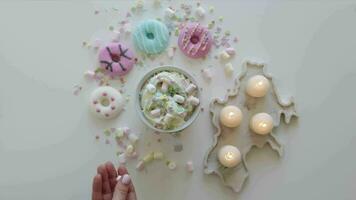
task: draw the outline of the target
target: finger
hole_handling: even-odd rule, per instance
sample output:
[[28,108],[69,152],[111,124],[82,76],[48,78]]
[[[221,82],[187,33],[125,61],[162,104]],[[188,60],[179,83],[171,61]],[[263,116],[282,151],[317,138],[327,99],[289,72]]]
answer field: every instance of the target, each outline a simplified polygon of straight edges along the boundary
[[128,172],[128,171],[125,166],[119,166],[118,170],[118,174],[122,176],[129,173]]
[[129,187],[131,180],[130,176],[128,174],[124,174],[117,183],[114,191],[113,198],[112,200],[126,200],[128,195]]
[[102,178],[100,174],[98,174],[94,177],[93,181],[92,192],[92,200],[103,200],[102,197]]
[[106,169],[105,165],[100,165],[98,168],[98,173],[101,175],[102,179],[102,185],[103,183],[102,188],[103,194],[111,194],[112,192],[110,186],[108,175],[107,169]]
[[133,184],[131,180],[131,182],[129,186],[129,191],[128,195],[127,200],[137,200],[135,189]]
[[108,172],[109,181],[110,183],[111,191],[114,191],[117,181],[116,182],[117,174],[116,170],[114,166],[111,162],[107,162],[105,165],[106,168]]

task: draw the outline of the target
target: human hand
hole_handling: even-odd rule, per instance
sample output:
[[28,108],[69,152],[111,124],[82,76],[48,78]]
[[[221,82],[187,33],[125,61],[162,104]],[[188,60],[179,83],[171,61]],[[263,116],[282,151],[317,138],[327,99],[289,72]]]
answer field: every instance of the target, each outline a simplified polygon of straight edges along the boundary
[[131,181],[130,177],[126,168],[122,166],[116,171],[114,166],[110,161],[105,164],[101,165],[96,169],[98,174],[94,177],[93,181],[93,185],[92,200],[137,200],[136,195],[134,187]]

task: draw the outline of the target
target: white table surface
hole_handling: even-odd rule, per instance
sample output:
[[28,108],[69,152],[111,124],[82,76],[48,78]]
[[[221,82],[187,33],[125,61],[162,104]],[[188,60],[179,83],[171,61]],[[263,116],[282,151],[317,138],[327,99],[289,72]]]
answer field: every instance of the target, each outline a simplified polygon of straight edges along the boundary
[[[248,199],[331,199],[350,200],[356,198],[356,132],[356,95],[355,91],[356,73],[356,1],[227,1],[204,1],[204,5],[215,5],[215,17],[224,16],[223,27],[242,38],[237,47],[239,56],[232,61],[238,74],[242,59],[248,56],[260,58],[269,63],[269,70],[277,80],[278,87],[283,95],[295,95],[300,118],[291,125],[278,129],[278,134],[285,147],[285,154],[281,159],[268,147],[253,150],[248,159],[250,177],[242,192],[238,195],[222,185],[218,177],[205,175],[203,171],[203,157],[212,140],[213,133],[208,112],[203,112],[195,123],[178,138],[162,137],[162,143],[156,143],[157,136],[153,136],[140,121],[134,110],[133,99],[128,103],[126,111],[115,120],[106,122],[95,120],[88,112],[86,101],[95,84],[83,81],[83,72],[92,67],[95,60],[94,54],[82,47],[81,43],[94,35],[105,31],[111,23],[120,19],[112,12],[94,15],[94,10],[115,7],[125,11],[131,3],[127,1],[88,2],[84,1],[19,1],[1,0],[0,5],[0,200],[25,199],[77,200],[90,198],[92,178],[99,164],[109,160],[117,163],[114,146],[95,141],[95,134],[104,128],[126,126],[132,127],[133,131],[141,134],[140,154],[152,150],[161,150],[178,163],[177,171],[172,172],[161,162],[152,163],[145,172],[137,172],[134,168],[136,161],[129,162],[128,167],[136,187],[139,199],[149,200],[208,199]],[[140,76],[161,62],[178,65],[195,75],[203,88],[203,105],[206,109],[210,98],[223,96],[226,89],[232,86],[232,80],[225,77],[222,67],[215,61],[189,61],[179,51],[173,61],[166,59],[150,62],[143,68],[137,67],[127,76],[126,93],[133,95]],[[214,65],[214,80],[209,84],[202,80],[199,70],[210,64]],[[189,175],[185,170],[184,165],[187,160],[194,160],[195,172]],[[73,95],[73,86],[80,83],[85,87],[78,97]],[[173,151],[172,146],[175,142],[182,142],[184,150],[179,153]],[[161,15],[161,10],[144,14],[145,17]]]

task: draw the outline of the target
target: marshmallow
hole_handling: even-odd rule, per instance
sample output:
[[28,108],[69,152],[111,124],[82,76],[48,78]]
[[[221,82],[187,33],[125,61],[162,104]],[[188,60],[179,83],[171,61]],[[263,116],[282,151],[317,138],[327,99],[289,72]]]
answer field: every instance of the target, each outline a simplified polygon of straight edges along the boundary
[[126,34],[130,34],[132,30],[132,27],[130,23],[126,23],[123,25],[123,29]]
[[124,132],[121,128],[119,129],[115,132],[115,137],[116,139],[120,139],[124,136]]
[[225,69],[225,73],[227,76],[231,76],[232,75],[234,70],[232,64],[231,63],[227,63],[225,66],[224,71]]
[[177,168],[175,167],[177,167],[175,162],[172,161],[168,161],[167,165],[170,170],[173,170]]
[[212,78],[212,73],[210,68],[206,68],[202,70],[202,74],[205,79],[207,80],[211,80]]
[[138,141],[139,137],[138,139],[138,136],[132,133],[130,134],[128,135],[130,136],[128,136],[131,143],[134,144]]
[[150,114],[154,117],[159,117],[160,115],[161,110],[158,108],[156,109],[151,111]]
[[187,88],[184,90],[188,93],[192,93],[197,87],[197,86],[193,84],[189,84]]
[[146,89],[147,87],[148,92],[152,94],[156,92],[156,87],[152,84],[147,84]]
[[114,31],[113,32],[112,40],[116,42],[118,42],[120,39],[120,32],[116,30]]
[[165,81],[162,82],[162,86],[161,89],[163,93],[164,91],[164,93],[168,91],[168,83]]
[[173,115],[169,113],[167,113],[164,118],[163,120],[166,124],[167,123],[171,120],[173,119]]
[[196,9],[196,15],[201,18],[203,18],[204,17],[206,12],[204,8],[200,6]]
[[144,162],[143,161],[139,161],[137,165],[136,166],[136,170],[141,171],[144,169]]
[[231,56],[235,55],[236,53],[235,49],[231,47],[230,47],[226,49],[225,48],[225,52]]
[[188,172],[193,172],[194,170],[193,162],[192,161],[188,161],[186,164],[186,168]]
[[90,70],[86,71],[84,74],[85,78],[90,79],[94,79],[95,75],[95,72]]
[[173,97],[173,98],[176,102],[181,104],[184,103],[185,99],[183,96],[175,94]]
[[125,154],[121,154],[118,156],[118,160],[120,164],[125,164],[126,162],[126,155]]
[[163,158],[163,153],[161,152],[154,152],[153,155],[154,160],[162,160]]
[[200,101],[199,99],[193,96],[188,97],[188,100],[187,101],[191,104],[195,106],[199,105]]
[[127,146],[126,149],[126,154],[132,154],[134,150],[134,148],[131,144]]
[[231,57],[230,56],[226,51],[223,51],[221,52],[219,58],[220,56],[220,60],[226,61],[227,60]]
[[153,153],[151,153],[147,154],[143,159],[144,164],[145,163],[149,163],[149,162],[153,161],[154,157],[153,158]]
[[175,52],[174,47],[170,47],[169,49],[168,47],[167,53],[169,58],[172,59],[174,55]]

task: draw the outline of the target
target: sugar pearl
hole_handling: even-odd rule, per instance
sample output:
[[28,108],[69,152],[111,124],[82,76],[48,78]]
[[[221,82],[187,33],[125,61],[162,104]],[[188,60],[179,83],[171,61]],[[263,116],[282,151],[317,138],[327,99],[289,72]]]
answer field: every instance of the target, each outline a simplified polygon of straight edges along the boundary
[[273,128],[273,119],[269,114],[265,113],[258,113],[253,116],[250,121],[250,126],[253,131],[258,134],[263,135],[269,134],[272,130]]
[[270,85],[270,84],[267,78],[261,75],[255,75],[249,79],[246,86],[246,90],[247,94],[253,97],[262,97],[266,95],[269,89]]
[[220,151],[219,149],[218,158],[220,163],[224,166],[230,168],[237,166],[241,161],[242,157],[240,152],[239,149],[234,146],[230,145],[226,145],[222,147],[221,147]]
[[227,127],[232,128],[239,126],[242,120],[243,115],[241,111],[238,107],[231,105],[227,106],[226,106],[221,110],[220,115],[220,121],[223,125]]

